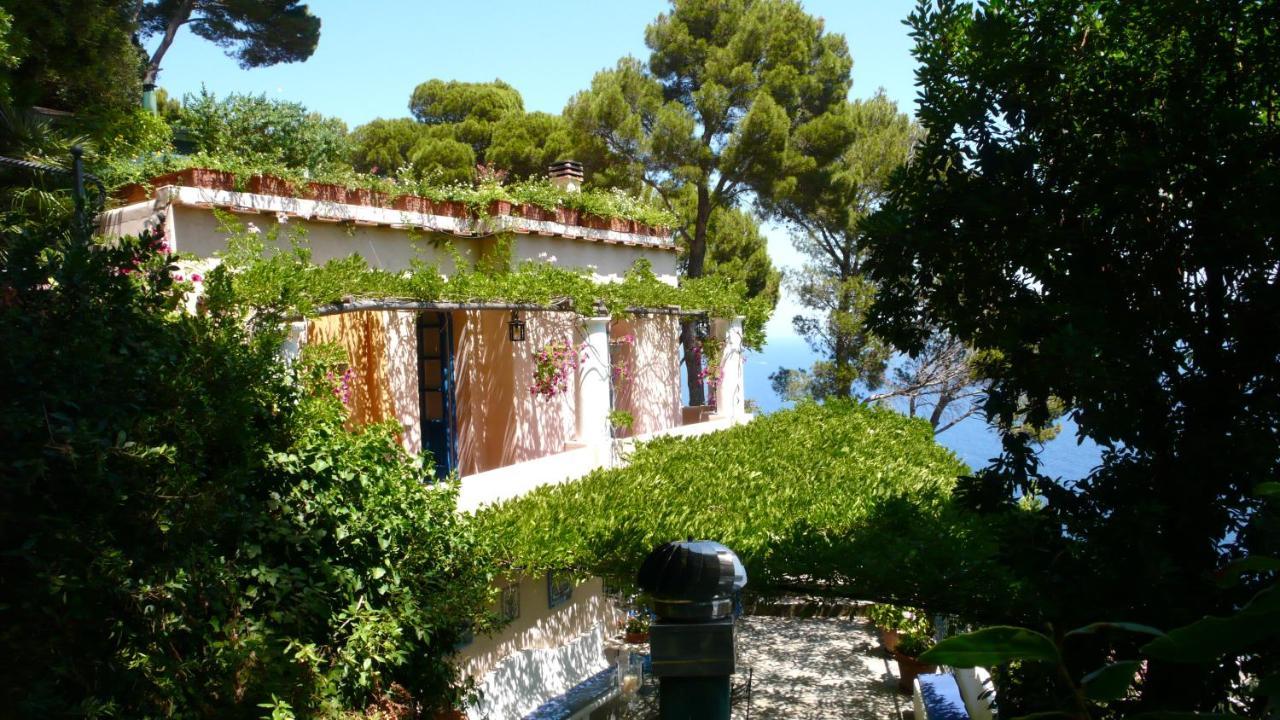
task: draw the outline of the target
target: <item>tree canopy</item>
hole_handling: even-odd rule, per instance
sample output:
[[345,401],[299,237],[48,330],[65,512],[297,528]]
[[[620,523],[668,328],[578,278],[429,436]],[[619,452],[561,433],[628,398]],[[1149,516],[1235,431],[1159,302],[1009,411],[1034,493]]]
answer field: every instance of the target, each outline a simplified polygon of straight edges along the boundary
[[309,111],[299,103],[269,99],[264,95],[257,96],[233,94],[221,99],[203,89],[199,94],[185,97],[180,106],[169,111],[169,122],[181,131],[196,152],[235,154],[249,160],[279,164],[287,167],[314,172],[328,170],[347,163],[349,154],[346,124],[342,120]]
[[808,390],[816,397],[850,397],[856,384],[874,391],[882,381],[892,349],[866,327],[866,315],[874,296],[874,286],[865,276],[862,267],[866,257],[864,220],[882,203],[889,176],[906,162],[920,130],[881,93],[870,99],[853,101],[802,128],[789,152],[794,174],[763,200],[769,212],[789,225],[795,247],[806,257],[806,264],[788,279],[802,305],[815,313],[793,317],[794,328],[823,357],[813,368]]
[[414,119],[377,119],[353,131],[352,163],[360,170],[393,173],[407,166],[418,179],[428,178],[443,182],[466,182],[474,179],[476,164],[483,163],[514,178],[531,178],[545,174],[548,165],[567,156],[571,144],[564,121],[558,116],[539,112],[525,113],[521,93],[499,79],[487,84],[433,79],[416,86],[409,104]]
[[[682,0],[648,26],[644,39],[651,52],[648,64],[631,57],[621,59],[615,68],[596,73],[590,89],[576,95],[564,110],[587,159],[599,158],[609,181],[644,184],[672,201],[686,187],[693,189],[694,207],[687,242],[686,275],[697,278],[705,272],[709,221],[715,207],[733,207],[749,193],[768,194],[788,176],[787,148],[793,133],[842,104],[849,90],[851,61],[843,36],[824,33],[822,20],[809,15],[794,0]],[[703,400],[697,366],[688,362],[691,403]],[[694,358],[692,330],[685,328],[686,357]]]
[[135,19],[142,37],[160,36],[160,42],[148,61],[144,82],[155,84],[163,58],[172,43],[179,28],[186,25],[192,33],[221,47],[245,69],[306,60],[313,54],[319,41],[321,20],[310,13],[308,6],[295,0],[144,0],[130,5],[138,6]]
[[0,91],[7,89],[7,99],[16,107],[43,106],[65,111],[79,111],[90,108],[103,112],[120,112],[137,106],[145,57],[131,39],[137,27],[133,17],[134,3],[128,0],[3,0],[0,9],[9,18],[7,23],[0,23],[0,37],[7,50],[0,58]]
[[709,223],[706,274],[722,276],[745,283],[748,298],[762,298],[771,310],[776,304],[781,290],[781,272],[774,267],[767,250],[767,239],[760,230],[759,223],[753,214],[745,210],[718,208],[712,215]]
[[[1280,131],[1275,107],[1280,80],[1280,5],[1264,2],[1170,4],[1145,1],[998,0],[978,6],[947,1],[921,4],[909,19],[920,65],[918,118],[927,132],[912,162],[898,175],[868,237],[868,270],[879,285],[874,327],[901,347],[919,347],[930,324],[991,353],[988,413],[1007,426],[1021,406],[1040,425],[1054,397],[1061,398],[1082,432],[1105,448],[1101,467],[1077,484],[1042,478],[1023,438],[1006,431],[1002,459],[960,488],[971,504],[989,510],[1009,504],[1018,494],[1041,495],[1050,524],[1063,530],[1033,543],[1010,541],[1008,558],[1041,587],[1043,620],[1060,627],[1118,617],[1167,628],[1240,607],[1258,587],[1256,581],[1227,590],[1213,583],[1214,573],[1233,557],[1276,547],[1274,538],[1253,529],[1260,516],[1254,488],[1276,478],[1280,464],[1280,298],[1275,277],[1280,258]],[[1259,649],[1211,669],[1154,661],[1146,668],[1141,708],[1218,709],[1241,672],[1261,678],[1280,654]],[[1096,663],[1105,648],[1076,660]]]

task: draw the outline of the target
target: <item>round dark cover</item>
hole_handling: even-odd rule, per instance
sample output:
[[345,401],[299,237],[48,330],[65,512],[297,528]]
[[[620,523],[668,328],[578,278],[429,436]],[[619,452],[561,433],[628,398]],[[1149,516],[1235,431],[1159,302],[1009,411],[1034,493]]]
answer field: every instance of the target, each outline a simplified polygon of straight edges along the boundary
[[665,543],[649,554],[641,565],[637,578],[639,586],[655,598],[699,602],[728,597],[746,584],[746,572],[736,554],[720,543],[712,541],[696,541],[690,540]]

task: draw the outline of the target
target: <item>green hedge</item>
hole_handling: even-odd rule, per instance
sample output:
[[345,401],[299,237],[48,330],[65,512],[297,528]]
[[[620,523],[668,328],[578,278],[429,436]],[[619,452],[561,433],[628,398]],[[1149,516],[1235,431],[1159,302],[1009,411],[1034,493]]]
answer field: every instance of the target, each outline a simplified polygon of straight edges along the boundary
[[545,488],[480,512],[480,530],[495,541],[507,563],[534,571],[562,568],[626,579],[633,576],[643,557],[659,543],[691,536],[721,541],[739,553],[748,570],[751,590],[763,593],[800,586],[848,596],[910,601],[936,609],[966,610],[979,595],[1012,599],[1017,584],[990,562],[994,548],[977,519],[953,507],[950,497],[955,478],[968,470],[953,454],[936,443],[928,423],[881,408],[834,401],[761,416],[749,424],[700,437],[660,439],[640,446],[624,468],[599,470],[574,483]]

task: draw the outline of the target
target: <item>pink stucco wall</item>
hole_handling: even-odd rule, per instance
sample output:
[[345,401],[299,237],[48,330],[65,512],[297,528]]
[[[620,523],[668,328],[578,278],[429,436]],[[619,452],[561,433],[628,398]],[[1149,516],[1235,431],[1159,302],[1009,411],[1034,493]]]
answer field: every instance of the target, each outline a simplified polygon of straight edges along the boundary
[[402,443],[408,452],[415,453],[421,451],[421,430],[418,389],[416,339],[416,313],[400,311],[378,311],[374,312],[356,312],[312,319],[308,324],[307,343],[335,343],[346,348],[353,375],[350,414],[351,422],[356,425],[393,419],[401,428]]
[[455,368],[460,474],[468,475],[561,452],[574,435],[575,407],[573,378],[569,377],[568,392],[549,398],[532,395],[535,352],[556,339],[576,345],[582,341],[576,314],[565,312],[533,312],[521,313],[527,325],[527,340],[515,344],[508,339],[507,328],[510,312],[478,310],[454,312]]
[[609,330],[615,399],[615,408],[632,413],[633,424],[629,435],[637,435],[664,430],[681,424],[681,407],[679,366],[678,319],[671,315],[630,317],[612,322]]
[[[581,319],[572,312],[521,312],[527,326],[527,340],[514,344],[508,337],[508,310],[453,311],[455,400],[459,471],[466,476],[562,452],[576,436],[576,372],[571,371],[564,393],[549,398],[532,394],[536,353],[554,340],[578,346],[584,341]],[[336,342],[346,347],[356,373],[351,415],[354,424],[395,419],[402,429],[406,450],[419,453],[421,444],[415,312],[358,312],[311,320],[307,342]],[[609,331],[616,408],[631,412],[634,420],[629,436],[657,432],[681,425],[678,323],[673,315],[632,317],[612,322]]]

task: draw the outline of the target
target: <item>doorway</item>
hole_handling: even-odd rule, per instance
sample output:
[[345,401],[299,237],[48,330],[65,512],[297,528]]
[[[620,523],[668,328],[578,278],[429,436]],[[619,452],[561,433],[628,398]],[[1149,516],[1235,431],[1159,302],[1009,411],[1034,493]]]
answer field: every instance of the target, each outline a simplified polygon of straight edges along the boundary
[[445,478],[457,467],[454,365],[454,355],[451,314],[446,312],[427,311],[419,314],[417,323],[419,386],[423,451],[431,454],[437,480]]

